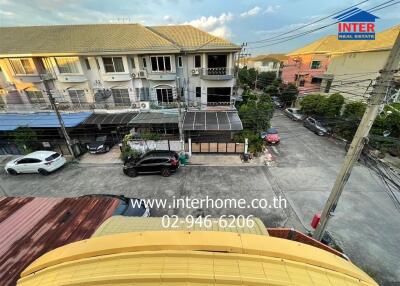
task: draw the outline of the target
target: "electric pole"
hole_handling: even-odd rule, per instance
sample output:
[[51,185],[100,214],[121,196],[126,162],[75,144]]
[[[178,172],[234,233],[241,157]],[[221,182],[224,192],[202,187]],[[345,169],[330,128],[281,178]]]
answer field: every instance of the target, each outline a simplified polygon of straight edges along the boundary
[[42,80],[45,87],[45,90],[49,98],[49,100],[53,109],[54,109],[56,114],[65,140],[69,151],[71,155],[75,158],[75,154],[72,148],[71,140],[66,129],[62,118],[57,105],[49,87],[48,83],[49,77],[48,79],[46,74],[46,78],[42,76]]
[[354,164],[358,159],[366,141],[370,130],[379,112],[380,106],[385,98],[386,95],[394,74],[399,69],[400,53],[400,33],[399,33],[390,53],[384,68],[380,72],[381,75],[377,78],[376,83],[372,91],[371,96],[364,114],[359,126],[355,134],[351,144],[335,182],[329,197],[325,205],[319,222],[314,232],[313,237],[318,240],[322,240],[328,221],[334,212],[343,189],[349,178]]
[[183,147],[185,146],[183,128],[183,122],[181,106],[181,95],[180,82],[180,78],[178,77],[177,76],[176,81],[177,96],[178,106],[178,118],[179,136],[181,144],[181,149],[184,153],[185,148]]

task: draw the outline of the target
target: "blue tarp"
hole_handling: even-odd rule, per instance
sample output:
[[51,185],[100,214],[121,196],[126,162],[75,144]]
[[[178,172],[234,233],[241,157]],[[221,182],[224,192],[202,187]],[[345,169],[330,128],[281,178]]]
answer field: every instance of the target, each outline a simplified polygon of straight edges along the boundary
[[[6,113],[0,114],[0,131],[12,131],[22,126],[26,127],[37,128],[59,128],[60,126],[55,112],[38,112],[36,113]],[[76,113],[61,113],[62,118],[64,123],[67,128],[75,127],[87,119],[93,112],[78,112]]]

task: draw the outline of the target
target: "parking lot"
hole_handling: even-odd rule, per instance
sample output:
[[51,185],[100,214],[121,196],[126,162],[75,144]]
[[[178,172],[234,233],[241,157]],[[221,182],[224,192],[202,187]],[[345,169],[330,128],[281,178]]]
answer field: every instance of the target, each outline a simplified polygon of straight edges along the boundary
[[[268,200],[280,196],[288,201],[287,208],[241,209],[187,209],[152,209],[152,216],[161,216],[165,214],[191,215],[209,215],[216,217],[224,214],[245,215],[254,215],[262,219],[266,226],[271,227],[281,226],[294,227],[302,231],[310,229],[309,224],[314,213],[321,211],[330,191],[344,156],[343,146],[331,139],[317,136],[305,128],[299,123],[291,121],[278,112],[273,119],[273,127],[277,128],[281,137],[281,144],[269,148],[276,161],[275,167],[257,166],[211,166],[199,165],[182,167],[177,174],[167,178],[156,175],[149,175],[130,178],[123,175],[120,164],[70,164],[50,176],[29,175],[9,176],[2,170],[0,176],[0,185],[7,196],[36,196],[69,197],[95,193],[106,194],[122,194],[128,197],[169,199],[173,197],[209,198],[244,198],[248,200],[264,198]],[[399,213],[383,189],[381,181],[365,166],[356,166],[339,203],[335,215],[331,220],[328,229],[348,256],[358,265],[370,274],[382,281],[400,281],[400,274],[398,254],[400,252],[400,234]]]

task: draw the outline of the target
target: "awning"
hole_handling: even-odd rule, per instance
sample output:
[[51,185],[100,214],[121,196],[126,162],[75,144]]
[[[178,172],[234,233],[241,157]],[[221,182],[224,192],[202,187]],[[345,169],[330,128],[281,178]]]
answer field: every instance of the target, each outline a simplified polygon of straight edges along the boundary
[[178,124],[178,114],[164,113],[157,113],[143,112],[145,113],[140,113],[129,122],[129,124],[135,124],[139,125],[144,124]]
[[[8,113],[0,114],[0,131],[13,131],[19,127],[42,128],[59,128],[60,126],[58,119],[55,112],[38,112],[36,113]],[[78,112],[76,113],[61,113],[61,116],[64,123],[65,127],[70,128],[77,126],[88,118],[93,112]]]
[[99,124],[102,125],[123,124],[127,124],[139,113],[135,112],[126,112],[124,113],[94,113],[82,124],[87,125],[95,125]]
[[239,117],[237,112],[233,111],[208,112],[206,111],[197,111],[195,112],[187,112],[184,119],[184,124],[183,129],[187,130],[210,131],[238,131],[243,130],[242,122]]

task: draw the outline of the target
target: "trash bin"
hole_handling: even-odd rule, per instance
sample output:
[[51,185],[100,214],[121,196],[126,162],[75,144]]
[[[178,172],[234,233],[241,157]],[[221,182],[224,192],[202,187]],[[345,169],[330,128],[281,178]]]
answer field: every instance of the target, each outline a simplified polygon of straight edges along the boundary
[[187,165],[188,158],[185,153],[180,153],[179,158],[180,164],[185,165]]

